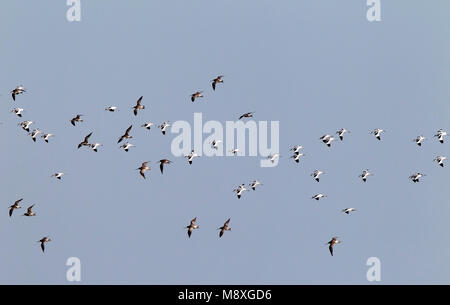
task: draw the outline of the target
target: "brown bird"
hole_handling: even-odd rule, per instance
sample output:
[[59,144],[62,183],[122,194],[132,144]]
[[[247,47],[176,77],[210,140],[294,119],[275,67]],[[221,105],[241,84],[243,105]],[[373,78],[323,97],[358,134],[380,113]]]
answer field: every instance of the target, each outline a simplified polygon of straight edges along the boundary
[[36,214],[36,213],[32,211],[32,209],[34,206],[34,204],[32,205],[27,208],[27,212],[22,215],[25,216],[35,216]]
[[249,118],[253,117],[253,113],[255,112],[247,112],[249,113],[242,114],[239,118],[240,121],[242,118]]
[[219,239],[223,235],[225,231],[231,231],[231,227],[230,229],[229,224],[231,219],[229,218],[224,224],[222,227],[218,228],[218,230],[221,230],[219,234]]
[[145,106],[140,104],[142,103],[141,102],[143,98],[143,96],[141,96],[137,101],[136,105],[133,107],[134,111],[133,111],[135,116],[137,115],[138,111],[138,110],[143,109],[145,109]]
[[74,126],[76,126],[75,122],[83,122],[83,119],[82,121],[81,116],[84,116],[80,114],[77,114],[75,117],[70,120],[71,124]]
[[194,223],[196,223],[197,216],[196,218],[195,216],[195,218],[191,220],[190,224],[187,226],[185,227],[189,230],[187,232],[189,239],[191,236],[192,232],[194,229],[198,229],[200,227]]
[[140,175],[145,179],[146,179],[145,174],[144,174],[146,170],[150,170],[151,168],[146,164],[150,162],[151,161],[147,161],[142,163],[141,167],[140,167],[135,170],[140,170]]
[[45,243],[49,242],[52,240],[48,237],[43,237],[42,239],[37,242],[40,242],[41,244],[41,248],[44,253],[45,251]]
[[129,126],[125,132],[125,134],[120,137],[117,143],[119,143],[124,139],[129,139],[133,137],[129,135],[130,130],[131,132],[132,126],[131,124],[130,128]]
[[218,83],[223,83],[223,77],[224,77],[223,75],[219,75],[219,76],[212,80],[212,87],[214,91],[216,87],[217,82]]
[[202,91],[198,91],[194,93],[191,96],[191,101],[194,102],[196,98],[203,98],[204,96]]
[[160,170],[162,175],[163,173],[164,164],[169,164],[173,162],[167,159],[163,159],[159,161],[160,163]]
[[333,255],[333,253],[334,245],[340,243],[342,242],[337,238],[339,237],[334,237],[326,244],[329,244],[329,250],[332,257]]
[[21,85],[18,86],[10,92],[13,99],[15,102],[15,98],[17,94],[18,95],[24,92],[26,92],[25,88]]
[[78,149],[83,146],[90,146],[90,144],[88,142],[89,137],[92,135],[92,132],[86,136],[82,142],[78,144]]
[[24,199],[22,198],[20,199],[15,201],[13,205],[10,206],[9,212],[9,216],[11,217],[13,213],[14,210],[16,209],[20,209],[21,207],[20,208],[19,203]]

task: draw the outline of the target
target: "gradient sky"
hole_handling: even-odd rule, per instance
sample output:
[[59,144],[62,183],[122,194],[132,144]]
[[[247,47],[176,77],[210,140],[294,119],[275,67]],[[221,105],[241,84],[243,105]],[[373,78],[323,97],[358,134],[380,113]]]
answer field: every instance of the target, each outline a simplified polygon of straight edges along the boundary
[[[267,0],[225,1],[198,0],[158,1],[81,0],[81,22],[66,21],[67,1],[35,1],[13,0],[0,3],[0,112],[2,147],[0,154],[0,201],[5,209],[0,215],[0,284],[66,284],[66,259],[73,256],[81,258],[82,284],[368,284],[366,260],[374,256],[381,260],[381,284],[450,284],[449,170],[432,162],[436,155],[449,155],[450,138],[442,145],[432,136],[440,128],[450,130],[450,25],[448,1],[382,1],[381,22],[367,22],[365,1],[271,1]],[[169,149],[174,134],[140,128],[141,123],[184,120],[193,122],[193,112],[202,112],[204,120],[232,121],[246,111],[256,111],[255,120],[280,121],[281,160],[276,168],[261,168],[257,157],[198,158],[191,167],[184,158],[175,158]],[[36,143],[16,124],[22,121],[9,111],[15,107],[25,108],[24,119],[34,120],[38,129],[56,134],[47,145],[41,139]],[[344,140],[327,149],[317,138],[344,127],[352,131]],[[22,206],[35,204],[36,218],[21,217],[24,208],[8,218],[8,206],[23,196]],[[248,183],[258,177],[264,185],[238,200],[231,190],[240,183]],[[127,153],[118,149],[117,139],[131,123],[134,148]],[[98,153],[75,147],[91,131],[91,140],[105,144]],[[302,143],[306,156],[299,165],[289,159],[289,146]],[[151,160],[153,168],[146,181],[134,170],[145,160]],[[200,227],[189,240],[183,227],[197,215]],[[219,240],[216,229],[230,216],[232,230]],[[336,234],[343,240],[331,257],[325,244]],[[146,109],[134,117],[130,108],[141,94]],[[28,91],[12,102],[9,91],[21,83]],[[164,157],[174,161],[161,176],[155,163]],[[226,81],[213,93],[209,80],[222,73]],[[47,234],[53,239],[43,255],[36,241]],[[317,167],[327,172],[319,184],[309,176]],[[68,121],[77,113],[85,114],[85,121],[74,128]],[[417,170],[428,175],[415,185],[407,177]],[[376,127],[386,129],[381,143],[368,133]],[[364,184],[357,176],[367,167],[375,174]],[[189,94],[204,89],[205,98],[191,104]],[[419,133],[428,137],[421,149],[411,141]],[[322,201],[314,202],[309,198],[320,191],[329,196]],[[61,182],[49,177],[56,170],[67,173]],[[359,210],[349,216],[339,211],[352,206]],[[110,114],[103,109],[113,104],[121,111]]]

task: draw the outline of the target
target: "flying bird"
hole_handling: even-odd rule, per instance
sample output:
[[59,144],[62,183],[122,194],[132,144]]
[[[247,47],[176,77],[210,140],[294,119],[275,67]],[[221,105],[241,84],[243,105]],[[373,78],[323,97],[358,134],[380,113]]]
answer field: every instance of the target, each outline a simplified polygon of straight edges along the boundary
[[35,122],[32,121],[24,121],[18,124],[22,127],[22,129],[28,132],[30,132],[29,126]]
[[245,184],[242,184],[240,185],[232,191],[235,192],[236,192],[238,200],[239,199],[240,199],[242,195],[243,192],[248,190],[245,188]]
[[10,92],[13,100],[15,101],[15,99],[16,95],[23,94],[21,93],[26,92],[25,88],[21,85],[18,86]]
[[187,155],[184,157],[189,159],[188,160],[189,164],[192,164],[192,162],[195,157],[199,157],[200,156],[193,151],[195,150],[192,150],[189,155]]
[[229,151],[229,152],[233,154],[234,155],[236,155],[239,151],[240,153],[240,150],[236,148],[233,149]]
[[22,215],[25,216],[29,216],[27,217],[36,216],[36,213],[32,211],[32,209],[34,206],[34,204],[32,205],[27,208],[27,212]]
[[148,163],[151,161],[147,161],[142,163],[141,167],[137,168],[138,169],[135,169],[140,171],[140,175],[145,179],[146,179],[145,172],[146,171],[151,169],[151,167],[147,166],[147,162]]
[[334,245],[341,243],[341,241],[337,238],[339,237],[334,237],[326,244],[329,244],[329,250],[332,257],[333,255],[333,253]]
[[222,75],[220,75],[218,76],[212,80],[212,87],[215,92],[216,86],[216,84],[219,83],[223,83],[223,78],[224,76]]
[[290,157],[290,158],[295,159],[293,160],[297,163],[299,163],[300,157],[305,155],[302,153],[293,153],[295,154]]
[[46,133],[41,136],[47,144],[48,142],[49,144],[49,138],[55,135],[51,134],[52,133]]
[[64,174],[65,173],[59,172],[57,173],[53,173],[55,174],[51,175],[51,177],[55,177],[57,179],[61,180],[61,179]]
[[347,209],[343,209],[342,212],[348,214],[351,212],[356,211],[356,209],[354,208],[345,208]]
[[170,122],[166,121],[164,122],[160,125],[156,126],[161,129],[162,134],[165,135],[166,131],[166,130],[170,125],[171,127]]
[[299,145],[296,145],[292,147],[291,146],[290,151],[293,151],[293,153],[297,154],[299,153],[302,148],[303,150],[303,146]]
[[9,207],[10,208],[9,211],[9,216],[11,217],[13,213],[13,212],[15,209],[19,209],[22,207],[18,205],[20,204],[19,203],[24,199],[22,198],[20,199],[15,201],[14,204]]
[[199,225],[196,225],[196,223],[197,217],[196,217],[191,220],[189,225],[187,226],[186,226],[188,236],[190,239],[193,230],[199,228]]
[[427,138],[421,135],[419,137],[418,135],[415,139],[411,140],[416,143],[419,146],[421,146],[423,141]]
[[143,96],[141,96],[137,101],[136,105],[133,107],[134,111],[133,111],[135,116],[137,115],[138,111],[138,110],[143,109],[145,109],[145,106],[143,105],[141,105],[141,103]]
[[225,231],[231,231],[231,227],[230,229],[229,224],[231,219],[229,218],[224,224],[223,226],[218,228],[219,231],[220,229],[219,238],[222,237]]
[[331,142],[336,139],[330,135],[327,134],[325,135],[320,138],[319,139],[325,144],[329,147],[331,146]]
[[98,152],[98,147],[103,146],[102,144],[98,143],[93,143],[95,144],[90,144],[90,146],[94,152]]
[[339,137],[342,142],[343,140],[345,132],[346,133],[350,133],[350,131],[344,128],[341,129],[335,133],[338,134]]
[[262,185],[259,180],[255,179],[257,180],[255,180],[250,184],[248,185],[253,189],[251,190],[256,190],[256,188],[258,185]]
[[385,130],[377,128],[375,129],[372,131],[371,130],[371,134],[372,134],[379,140],[381,140],[381,133],[384,132],[385,132]]
[[160,167],[161,174],[163,174],[164,165],[167,164],[169,164],[173,162],[167,159],[161,159],[160,161],[159,159]]
[[34,129],[36,130],[33,130],[30,134],[33,141],[36,142],[36,138],[41,131],[38,129]]
[[408,177],[415,183],[420,181],[418,180],[422,177],[426,176],[426,175],[419,172],[418,172]]
[[277,154],[272,154],[267,157],[267,159],[269,159],[273,164],[277,158],[280,158],[280,154],[276,153]]
[[362,174],[359,175],[359,177],[361,177],[363,182],[366,182],[368,176],[373,175],[368,169],[364,169],[366,170],[363,170]]
[[444,160],[446,160],[446,157],[444,156],[437,156],[433,161],[437,162],[441,167],[444,167]]
[[319,170],[315,170],[311,175],[318,183],[320,180],[319,176],[322,174],[326,174],[323,171]]
[[320,193],[318,194],[317,194],[310,198],[313,199],[314,199],[318,201],[319,200],[324,197],[325,197],[327,196],[321,193]]
[[119,108],[115,106],[110,106],[106,108],[105,107],[105,111],[114,112]]
[[218,150],[218,144],[223,142],[221,141],[223,140],[213,140],[211,143],[212,148],[213,148],[217,150]]
[[51,241],[52,240],[48,237],[43,237],[42,239],[37,242],[40,242],[41,244],[41,248],[44,253],[45,251],[45,243],[47,243]]
[[153,127],[154,125],[155,124],[151,122],[147,122],[141,125],[141,127],[143,127],[147,129],[148,130],[150,130],[152,125]]
[[129,135],[130,132],[132,128],[132,124],[131,126],[129,126],[125,132],[119,139],[117,143],[119,143],[124,139],[129,139],[133,137]]
[[128,151],[131,147],[135,147],[136,146],[128,142],[126,142],[126,143],[120,146],[119,148],[123,148],[127,153]]
[[84,140],[80,143],[78,145],[78,149],[83,146],[88,146],[92,145],[88,142],[89,137],[92,135],[92,132],[90,133],[86,136],[85,136]]
[[25,110],[22,108],[14,108],[11,112],[15,113],[18,117],[22,117],[22,112]]
[[202,91],[198,91],[194,93],[191,96],[191,101],[193,102],[198,98],[203,98],[204,96]]
[[71,124],[74,126],[76,126],[76,122],[83,122],[83,119],[82,121],[81,116],[84,116],[80,114],[77,114],[75,117],[70,120]]
[[254,113],[255,112],[249,112],[242,114],[239,118],[240,121],[242,118],[252,118]]
[[444,136],[448,135],[447,134],[447,132],[442,129],[439,129],[435,135],[433,136],[436,137],[437,137],[440,143],[444,143]]

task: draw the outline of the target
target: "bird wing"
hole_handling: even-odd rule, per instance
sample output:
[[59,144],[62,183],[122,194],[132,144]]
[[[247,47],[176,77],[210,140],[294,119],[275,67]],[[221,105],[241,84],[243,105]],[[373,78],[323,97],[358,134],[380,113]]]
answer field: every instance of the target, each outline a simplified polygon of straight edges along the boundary
[[11,217],[14,209],[12,206],[9,210],[9,216]]
[[213,80],[212,85],[213,90],[215,90],[216,84],[216,80]]
[[92,135],[92,132],[86,136],[84,140],[84,142],[88,142],[89,137]]
[[141,104],[141,103],[143,96],[141,96],[137,101],[137,102],[136,106],[140,106]]
[[27,208],[27,213],[29,213],[29,215],[32,211],[32,207],[33,209],[34,204],[32,205],[31,206]]
[[19,203],[24,199],[22,198],[16,201],[15,201],[14,205],[15,203],[15,205]]
[[130,130],[131,132],[132,126],[132,125],[129,127],[128,127],[125,133],[125,134],[129,134]]
[[45,246],[44,242],[41,242],[41,248],[44,253],[45,251]]
[[330,243],[329,250],[332,257],[333,255],[333,248],[334,244],[332,243]]
[[161,161],[160,164],[160,170],[163,175],[164,162]]
[[196,217],[192,219],[190,223],[191,226],[195,225],[195,224],[197,217]]

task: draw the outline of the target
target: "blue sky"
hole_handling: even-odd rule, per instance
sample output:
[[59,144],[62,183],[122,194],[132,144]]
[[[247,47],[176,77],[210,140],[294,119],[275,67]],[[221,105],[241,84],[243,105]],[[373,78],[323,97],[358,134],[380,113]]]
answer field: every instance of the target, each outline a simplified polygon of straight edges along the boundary
[[[0,134],[4,142],[0,154],[3,213],[0,217],[0,236],[3,246],[0,252],[0,284],[67,284],[65,260],[75,255],[82,263],[82,284],[366,284],[367,258],[375,256],[381,260],[381,284],[450,284],[450,256],[448,167],[441,168],[431,160],[438,155],[449,155],[449,143],[440,144],[432,136],[440,127],[449,130],[450,28],[448,1],[434,1],[432,6],[422,1],[382,1],[381,22],[367,22],[365,1],[115,1],[81,1],[81,22],[66,21],[66,1],[43,2],[15,0],[0,3],[0,33],[3,41],[0,56]],[[169,149],[174,134],[163,135],[156,129],[149,132],[139,127],[142,123],[184,120],[192,122],[194,112],[203,112],[203,120],[231,121],[246,111],[256,111],[255,120],[280,121],[281,161],[275,168],[259,168],[259,158],[198,158],[191,167],[184,158],[175,158]],[[9,111],[15,107],[25,108],[24,119],[34,120],[37,128],[57,135],[47,144],[41,141],[34,143],[17,125],[21,120]],[[8,206],[23,196],[23,206],[35,204],[36,217],[8,216]],[[327,149],[317,138],[344,127],[352,131],[343,141]],[[258,177],[264,186],[238,200],[231,191],[238,183],[248,183]],[[128,153],[118,150],[117,139],[131,123],[136,148]],[[91,131],[91,140],[105,144],[98,153],[75,147]],[[299,165],[288,159],[290,145],[303,144],[306,156]],[[200,226],[189,240],[183,228],[195,215]],[[146,181],[134,169],[149,159],[153,167]],[[331,258],[325,244],[336,234],[343,240]],[[230,216],[232,230],[219,240],[216,229]],[[134,117],[130,108],[141,94],[147,108]],[[22,83],[28,91],[12,102],[8,91]],[[155,162],[163,157],[174,161],[161,176]],[[226,81],[212,93],[209,80],[222,73]],[[46,235],[53,237],[43,256],[36,241]],[[371,169],[375,175],[364,185],[358,177],[363,168]],[[388,130],[380,143],[369,132],[376,127]],[[407,177],[417,170],[428,174],[416,185]],[[77,113],[85,114],[85,121],[74,128],[68,121]],[[318,168],[328,172],[318,184],[309,173]],[[191,104],[189,94],[203,89],[206,98]],[[411,140],[421,133],[429,138],[420,149]],[[329,195],[318,203],[309,198],[318,191]],[[56,171],[66,172],[62,182],[49,178]],[[108,113],[103,109],[111,104],[120,107],[120,112]],[[348,216],[339,211],[349,206],[359,210]]]

